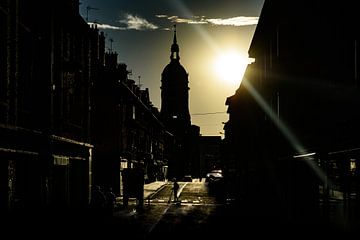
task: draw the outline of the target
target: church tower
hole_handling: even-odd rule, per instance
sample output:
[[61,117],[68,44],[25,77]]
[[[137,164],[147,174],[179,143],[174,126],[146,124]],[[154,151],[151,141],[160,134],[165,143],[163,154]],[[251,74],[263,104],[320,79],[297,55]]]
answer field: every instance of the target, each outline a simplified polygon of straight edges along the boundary
[[162,73],[161,82],[161,116],[162,120],[169,131],[178,137],[182,137],[188,130],[191,124],[188,103],[189,94],[188,79],[188,74],[185,69],[180,63],[179,47],[177,43],[176,29],[176,25],[174,25],[174,33],[173,42],[171,48],[170,62],[164,69]]

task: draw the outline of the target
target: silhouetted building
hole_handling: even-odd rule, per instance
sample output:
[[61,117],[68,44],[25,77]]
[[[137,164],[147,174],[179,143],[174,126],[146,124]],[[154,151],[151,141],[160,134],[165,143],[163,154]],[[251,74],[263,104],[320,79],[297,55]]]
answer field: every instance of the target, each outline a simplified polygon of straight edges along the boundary
[[124,169],[131,168],[139,168],[144,174],[143,178],[145,182],[151,182],[156,180],[165,178],[167,164],[164,155],[164,139],[166,134],[165,127],[159,119],[159,110],[152,105],[149,95],[149,89],[141,89],[139,85],[136,85],[134,80],[128,78],[129,72],[125,64],[119,64],[117,60],[117,53],[111,52],[105,53],[105,65],[103,68],[101,76],[94,82],[93,91],[92,120],[92,138],[94,146],[93,157],[93,172],[94,184],[107,187],[111,186],[115,194],[120,195],[123,190],[122,185],[123,175],[121,174]]
[[180,63],[179,47],[177,43],[176,32],[176,28],[174,31],[173,45],[172,43],[171,50],[170,63],[165,67],[162,73],[161,86],[161,117],[166,126],[169,130],[177,136],[181,136],[186,133],[191,124],[188,103],[189,96],[188,93],[189,89],[188,84],[188,74],[184,68]]
[[[180,178],[187,174],[191,174],[191,162],[198,157],[198,150],[195,150],[193,143],[197,145],[200,130],[198,131],[196,136],[196,126],[191,126],[188,101],[189,99],[188,74],[185,69],[180,63],[179,47],[177,43],[176,28],[174,30],[173,43],[171,47],[170,63],[163,69],[161,80],[161,118],[165,126],[170,133],[174,135],[175,139],[175,143],[173,159],[169,160],[169,175]],[[197,155],[191,155],[196,153]]]
[[214,169],[223,169],[223,167],[221,155],[222,155],[221,151],[221,147],[222,141],[221,136],[200,136],[200,140],[199,147],[200,158],[198,162],[199,165],[197,166],[198,172],[199,177],[205,177],[207,173]]
[[84,206],[88,204],[90,183],[89,177],[93,147],[90,143],[89,129],[90,125],[90,83],[93,79],[94,61],[100,61],[91,49],[97,48],[91,29],[78,13],[78,1],[67,0],[54,3],[46,1],[1,1],[0,6],[0,158],[0,204],[3,209],[25,208],[38,210],[49,205],[58,207],[73,206]]
[[[359,207],[359,150],[360,114],[357,110],[360,106],[358,48],[359,37],[357,8],[351,3],[342,4],[319,0],[295,2],[278,0],[265,2],[249,51],[250,57],[255,58],[255,62],[248,67],[240,87],[235,94],[227,99],[229,119],[225,126],[225,139],[227,150],[227,164],[236,171],[236,181],[242,194],[252,200],[261,199],[261,205],[268,204],[265,208],[268,212],[276,206],[277,213],[292,219],[317,220],[321,212],[323,217],[331,212],[328,204],[331,192],[338,191],[344,195],[343,201],[350,206],[355,203]],[[349,212],[345,212],[346,216],[354,217],[357,208],[351,208]],[[356,200],[348,197],[357,193]]]
[[187,153],[187,155],[185,159],[185,173],[186,175],[190,175],[194,178],[199,178],[200,176],[199,171],[200,165],[199,167],[200,159],[200,138],[201,140],[200,131],[200,127],[196,125],[191,125],[188,131],[188,133],[185,140],[185,149]]

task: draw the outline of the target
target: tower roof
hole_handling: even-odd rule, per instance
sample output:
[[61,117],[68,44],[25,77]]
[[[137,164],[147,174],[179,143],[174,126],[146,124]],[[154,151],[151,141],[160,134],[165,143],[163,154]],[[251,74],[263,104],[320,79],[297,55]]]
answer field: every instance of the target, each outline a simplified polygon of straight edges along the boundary
[[173,43],[171,47],[171,54],[170,58],[172,62],[174,60],[178,61],[180,60],[179,51],[179,47],[177,43],[176,30],[176,25],[174,25],[174,32]]
[[176,26],[175,24],[174,27],[174,31],[173,42],[171,46],[171,54],[170,58],[171,60],[169,64],[165,67],[162,73],[163,78],[168,79],[168,78],[172,79],[183,78],[187,80],[187,73],[184,67],[180,64],[179,47],[177,43]]
[[184,67],[178,62],[173,61],[166,65],[163,71],[162,75],[167,78],[172,76],[185,77],[187,76],[187,73]]

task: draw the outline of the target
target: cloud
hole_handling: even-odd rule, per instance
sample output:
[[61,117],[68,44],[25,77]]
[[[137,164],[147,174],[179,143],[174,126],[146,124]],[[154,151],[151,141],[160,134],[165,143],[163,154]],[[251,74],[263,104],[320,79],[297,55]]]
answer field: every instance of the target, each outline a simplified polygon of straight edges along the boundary
[[168,16],[169,15],[159,14],[154,16],[157,16],[155,17],[162,18],[167,18]]
[[99,29],[103,29],[118,30],[125,30],[125,28],[116,26],[108,25],[110,24],[106,24],[94,23],[90,22],[87,24],[92,25],[97,25],[95,26]]
[[123,28],[127,29],[132,30],[155,30],[159,28],[158,26],[149,22],[145,19],[141,17],[135,15],[129,14],[125,14],[125,18],[118,21],[121,23],[127,25]]
[[193,19],[181,18],[177,16],[171,16],[166,19],[168,19],[172,22],[176,23],[180,23],[195,24],[206,24],[209,23],[205,20],[201,18],[195,17]]
[[218,25],[235,26],[243,26],[256,25],[258,22],[258,17],[252,17],[238,16],[240,17],[235,17],[223,19],[219,18],[211,19],[207,19],[208,22],[214,25]]
[[230,26],[234,26],[238,27],[241,26],[256,25],[258,22],[258,17],[249,17],[241,16],[229,18],[207,18],[204,16],[195,16],[191,18],[181,18],[178,16],[170,16],[162,14],[154,15],[160,19],[161,18],[165,18],[169,20],[173,23],[197,24],[206,24],[217,25]]
[[157,14],[159,15],[154,15],[158,18],[165,18],[169,20],[173,23],[178,23],[195,24],[208,24],[208,22],[207,21],[202,18],[204,17],[194,16],[194,17],[190,19],[191,18],[181,18],[178,16],[170,16],[162,14]]
[[[225,26],[234,26],[238,27],[242,26],[255,25],[258,23],[258,17],[249,17],[241,16],[229,18],[207,18],[204,16],[194,16],[191,18],[182,18],[176,15],[172,16],[167,15],[163,14],[157,14],[156,17],[161,18],[168,20],[173,23],[186,24],[205,24]],[[142,31],[151,30],[171,30],[168,28],[161,28],[158,26],[139,16],[127,13],[126,12],[123,19],[119,20],[119,23],[123,26],[116,26],[107,24],[93,23],[88,23],[91,25],[96,24],[97,28],[101,29],[118,30],[138,30]]]
[[[92,25],[97,25],[95,26],[99,29],[121,30],[143,30],[141,31],[148,30],[155,30],[159,28],[158,26],[149,22],[145,19],[141,17],[126,13],[128,14],[125,14],[123,19],[119,20],[118,22],[125,26],[117,26],[106,24],[102,24],[94,22],[90,22],[87,24]],[[160,17],[162,16],[157,16]],[[166,30],[168,29],[163,29]]]

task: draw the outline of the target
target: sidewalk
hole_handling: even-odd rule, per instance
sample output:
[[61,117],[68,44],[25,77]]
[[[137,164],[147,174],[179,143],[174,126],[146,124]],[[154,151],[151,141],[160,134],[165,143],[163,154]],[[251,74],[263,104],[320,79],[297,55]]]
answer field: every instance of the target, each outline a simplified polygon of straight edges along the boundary
[[[145,201],[154,194],[158,191],[160,191],[164,185],[165,186],[168,182],[169,181],[156,181],[148,184],[144,184],[144,201]],[[123,196],[119,196],[121,197],[117,197],[116,200],[118,206],[122,206],[123,202]],[[130,198],[129,200],[129,204],[133,205],[136,203],[136,199],[134,198]]]
[[168,181],[157,181],[147,184],[144,185],[144,200],[146,199],[161,189],[164,185],[168,183]]

